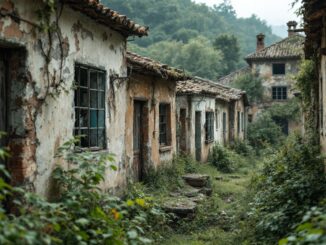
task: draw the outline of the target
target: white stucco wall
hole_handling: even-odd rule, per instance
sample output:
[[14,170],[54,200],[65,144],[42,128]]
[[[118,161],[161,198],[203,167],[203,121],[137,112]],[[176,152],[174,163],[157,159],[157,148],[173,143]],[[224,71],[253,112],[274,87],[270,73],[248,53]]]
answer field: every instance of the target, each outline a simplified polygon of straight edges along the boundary
[[[106,71],[106,123],[107,151],[116,154],[116,165],[120,171],[114,172],[108,170],[105,182],[105,187],[115,187],[124,183],[124,150],[125,144],[124,140],[126,103],[124,103],[126,96],[126,83],[115,83],[115,112],[109,102],[113,100],[109,96],[112,89],[109,78],[112,73],[122,76],[126,76],[126,64],[125,60],[126,40],[121,34],[95,22],[82,14],[65,6],[59,22],[62,36],[67,44],[67,56],[64,61],[63,76],[64,86],[67,92],[62,92],[54,98],[48,96],[35,120],[37,142],[36,155],[36,167],[34,176],[31,180],[37,193],[46,196],[50,188],[50,177],[56,162],[53,157],[58,147],[72,137],[75,119],[74,104],[74,90],[72,89],[74,80],[74,68],[76,63],[92,66]],[[17,44],[26,48],[27,52],[26,68],[35,84],[34,88],[28,84],[23,93],[26,98],[32,97],[36,89],[41,97],[46,89],[47,83],[44,77],[44,61],[39,44],[39,38],[43,38],[27,23],[21,22],[18,30],[11,19],[7,17],[2,20],[3,24],[0,40],[10,43],[14,46]],[[20,16],[33,22],[38,22],[34,11],[38,8],[38,2],[31,0],[22,1],[18,0],[12,0],[14,7]],[[49,72],[58,79],[58,72],[60,65],[60,56],[58,52],[58,44],[55,40]],[[6,32],[6,26],[14,26],[20,34],[9,36]]]

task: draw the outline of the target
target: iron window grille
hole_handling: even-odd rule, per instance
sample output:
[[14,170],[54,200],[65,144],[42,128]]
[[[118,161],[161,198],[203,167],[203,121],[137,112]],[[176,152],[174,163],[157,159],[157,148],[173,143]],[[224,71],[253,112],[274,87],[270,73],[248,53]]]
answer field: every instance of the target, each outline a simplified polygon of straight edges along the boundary
[[82,65],[75,65],[75,80],[76,84],[75,97],[75,121],[74,136],[82,135],[79,147],[83,148],[89,148],[95,150],[100,150],[106,148],[105,125],[105,106],[106,72],[101,70]]
[[214,141],[214,112],[206,112],[206,116],[205,131],[206,132],[205,137],[206,142],[210,142]]
[[283,86],[279,86],[281,87],[273,87],[272,90],[272,96],[273,100],[287,100],[287,87]]

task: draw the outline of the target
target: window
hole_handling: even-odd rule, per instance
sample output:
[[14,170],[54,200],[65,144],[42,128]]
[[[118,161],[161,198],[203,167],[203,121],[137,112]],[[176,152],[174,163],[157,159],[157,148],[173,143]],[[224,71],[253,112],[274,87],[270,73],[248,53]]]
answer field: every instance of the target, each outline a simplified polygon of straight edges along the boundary
[[287,87],[283,86],[281,87],[273,87],[272,90],[272,96],[273,100],[287,100]]
[[219,127],[219,111],[217,110],[215,110],[215,115],[216,127],[216,131],[218,131]]
[[170,126],[171,128],[170,121],[170,105],[168,104],[160,104],[159,107],[159,142],[161,146],[166,146],[170,145],[170,133],[171,131]]
[[241,112],[241,116],[242,128],[242,132],[244,132],[245,126],[244,112]]
[[226,133],[227,131],[227,115],[224,111],[223,113],[223,133]]
[[105,72],[103,71],[80,65],[76,65],[75,70],[75,80],[77,88],[75,92],[75,126],[74,135],[84,135],[81,140],[80,147],[85,148],[104,149],[106,145],[105,128]]
[[205,136],[206,142],[210,142],[214,140],[214,113],[212,112],[206,112],[206,117],[205,130],[206,134]]
[[280,63],[276,64],[273,64],[273,75],[285,75],[285,64],[281,64]]
[[251,123],[252,123],[253,119],[253,115],[251,114],[249,114],[248,117],[248,122]]

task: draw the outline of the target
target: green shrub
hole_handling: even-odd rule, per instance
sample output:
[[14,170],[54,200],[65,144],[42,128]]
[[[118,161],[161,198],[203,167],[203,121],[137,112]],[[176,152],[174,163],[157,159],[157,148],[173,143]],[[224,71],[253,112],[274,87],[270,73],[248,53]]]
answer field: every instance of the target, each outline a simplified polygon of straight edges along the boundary
[[230,149],[236,152],[237,154],[245,156],[249,156],[253,154],[254,150],[252,146],[250,145],[248,141],[244,141],[236,140],[230,147]]
[[187,156],[175,156],[172,162],[168,162],[163,164],[156,169],[153,168],[149,170],[144,179],[144,182],[147,187],[153,191],[158,190],[165,192],[171,191],[175,189],[184,185],[184,182],[181,176],[187,173],[191,173],[196,172],[197,167],[196,166],[197,162],[191,158],[193,157]]
[[280,127],[273,120],[270,114],[268,113],[261,113],[256,120],[248,125],[248,133],[247,137],[250,144],[252,146],[258,151],[265,148],[272,146],[279,145],[282,141],[284,138],[284,136]]
[[326,200],[324,200],[319,207],[314,207],[309,210],[304,216],[300,224],[297,225],[294,231],[291,235],[286,238],[279,241],[279,245],[313,245],[326,244]]
[[299,136],[295,135],[288,139],[285,145],[273,156],[266,163],[262,173],[253,184],[253,191],[256,192],[251,206],[249,223],[255,224],[252,230],[254,230],[256,239],[266,241],[266,244],[274,244],[281,238],[290,232],[293,225],[299,222],[304,213],[309,210],[312,206],[317,205],[321,198],[325,197],[326,187],[323,159],[318,156],[318,149],[303,143],[303,139]]
[[229,173],[234,172],[236,168],[236,164],[233,160],[232,162],[231,152],[222,146],[218,144],[215,144],[212,148],[209,154],[208,161],[210,163],[215,166],[218,170],[222,172]]

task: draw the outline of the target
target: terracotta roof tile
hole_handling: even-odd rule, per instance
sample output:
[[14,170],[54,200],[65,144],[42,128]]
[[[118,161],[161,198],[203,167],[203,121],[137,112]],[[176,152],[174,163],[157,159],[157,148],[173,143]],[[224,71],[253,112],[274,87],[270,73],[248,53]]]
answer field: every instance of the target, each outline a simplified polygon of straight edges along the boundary
[[244,59],[248,61],[258,59],[273,59],[294,58],[298,58],[302,57],[304,53],[303,48],[304,43],[305,39],[303,36],[297,34],[292,36],[291,36],[271,45],[261,50],[248,55],[248,56]]
[[193,79],[182,81],[178,81],[177,86],[177,95],[188,95],[186,94],[195,95],[203,95],[212,96],[219,99],[229,102],[229,101],[238,100],[244,97],[245,101],[245,104],[248,105],[248,101],[247,99],[246,92],[241,90],[229,87],[218,83],[213,81],[198,77],[191,78]]
[[106,7],[97,0],[63,0],[65,4],[68,4],[71,8],[84,14],[93,19],[99,23],[109,27],[112,29],[117,31],[125,36],[139,36],[139,37],[148,35],[148,27],[141,26],[137,24],[128,18],[124,15],[122,15],[115,11],[110,9],[111,8]]
[[251,70],[250,66],[246,66],[227,75],[217,80],[218,83],[222,84],[227,85],[235,81],[238,77],[251,72]]
[[185,75],[184,71],[171,67],[165,64],[163,64],[150,58],[141,56],[137,54],[131,52],[127,52],[127,57],[128,67],[132,67],[132,71],[144,74],[149,74],[153,75],[158,76],[167,80],[169,80],[168,79],[177,81],[179,80],[183,80],[189,78]]

